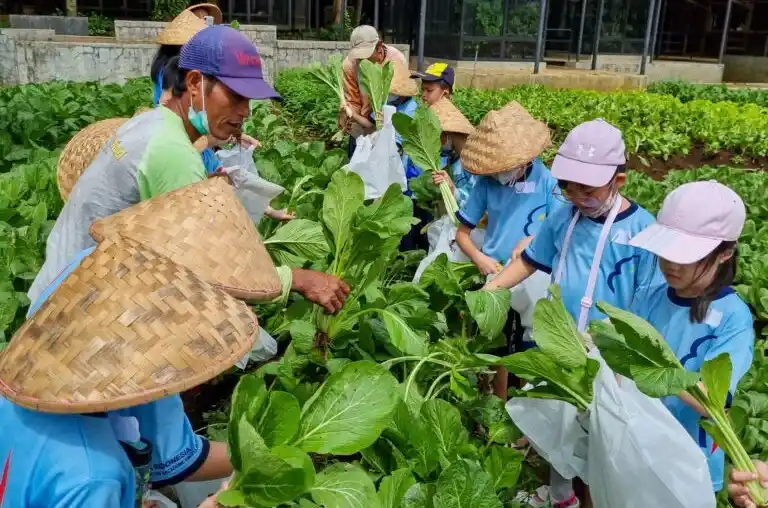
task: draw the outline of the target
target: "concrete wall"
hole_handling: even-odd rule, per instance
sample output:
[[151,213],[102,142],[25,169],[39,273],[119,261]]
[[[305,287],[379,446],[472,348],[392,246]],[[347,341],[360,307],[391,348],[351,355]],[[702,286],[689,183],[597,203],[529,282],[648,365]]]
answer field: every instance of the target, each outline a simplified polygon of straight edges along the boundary
[[[120,83],[130,78],[148,75],[151,63],[158,46],[153,42],[164,24],[150,21],[131,21],[117,20],[115,24],[116,34],[115,38],[59,36],[54,34],[52,30],[26,30],[8,29],[0,30],[0,84],[12,85],[53,80],[114,82]],[[325,63],[330,55],[343,55],[350,46],[345,42],[303,41],[277,40],[276,28],[272,26],[252,25],[241,25],[241,30],[260,50],[266,79],[271,82],[277,72],[290,68],[308,65],[315,62]],[[408,56],[408,46],[396,46]]]
[[768,83],[768,58],[764,57],[729,55],[725,55],[724,60],[725,68],[723,80],[727,82],[750,83]]
[[53,29],[57,34],[87,36],[89,32],[88,29],[88,17],[52,16],[26,15],[12,15],[9,15],[9,23],[11,28],[20,29]]
[[[695,83],[720,83],[723,79],[724,65],[715,63],[662,60],[655,60],[647,65],[646,74],[650,82],[666,80],[683,80]],[[640,55],[609,55],[601,54],[598,58],[598,64],[597,68],[599,71],[616,72],[630,74],[639,74],[641,59]],[[567,67],[579,69],[591,69],[591,57],[577,63],[575,62],[566,63]]]

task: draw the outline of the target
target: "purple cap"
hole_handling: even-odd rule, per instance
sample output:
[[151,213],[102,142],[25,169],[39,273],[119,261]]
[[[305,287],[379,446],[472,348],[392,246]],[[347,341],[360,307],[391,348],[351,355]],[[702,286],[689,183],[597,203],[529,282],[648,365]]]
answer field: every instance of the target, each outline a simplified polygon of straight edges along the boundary
[[728,187],[713,180],[687,183],[682,185],[670,193],[665,199],[655,222],[631,239],[630,245],[647,250],[666,260],[679,264],[691,264],[701,260],[709,254],[724,241],[737,241],[742,231],[746,218],[745,206],[738,194]]
[[197,70],[205,74],[213,76],[233,91],[249,99],[279,99],[279,94],[263,79],[262,60],[254,44],[240,32],[230,27],[222,25],[215,25],[199,31],[181,49],[179,67],[185,70]]
[[626,163],[625,152],[625,146],[620,130],[602,119],[598,119],[582,123],[573,129],[559,149],[552,165],[552,175],[559,180],[576,183],[592,187],[601,187],[609,183],[616,172],[617,167]]

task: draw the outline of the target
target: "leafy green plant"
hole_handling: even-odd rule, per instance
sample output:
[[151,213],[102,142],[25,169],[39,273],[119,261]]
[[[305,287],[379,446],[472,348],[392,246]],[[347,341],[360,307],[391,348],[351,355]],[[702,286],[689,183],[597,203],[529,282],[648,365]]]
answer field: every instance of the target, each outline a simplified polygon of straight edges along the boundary
[[[732,366],[729,354],[723,353],[713,359],[704,362],[700,372],[689,371],[684,368],[664,339],[649,323],[629,312],[618,309],[604,302],[598,302],[597,307],[610,318],[610,324],[603,321],[593,321],[590,325],[590,332],[605,361],[614,371],[635,381],[639,390],[652,397],[676,396],[686,391],[707,411],[709,418],[700,420],[700,424],[731,460],[737,469],[757,473],[753,463],[737,436],[731,421],[725,410],[731,378]],[[748,484],[751,496],[759,506],[766,503],[766,493],[759,483],[755,481]]]
[[114,19],[105,16],[95,12],[88,13],[88,27],[89,35],[94,36],[115,36]]
[[189,4],[189,0],[155,0],[153,4],[152,20],[157,21],[170,21],[180,14],[183,10],[187,8]]
[[227,490],[218,495],[218,502],[225,506],[274,506],[293,501],[307,492],[315,502],[329,506],[350,506],[350,498],[376,500],[376,493],[372,481],[363,470],[352,465],[335,464],[316,474],[309,452],[330,455],[352,455],[373,444],[391,419],[399,399],[396,379],[374,362],[354,362],[347,364],[338,372],[330,376],[302,407],[297,399],[289,393],[268,389],[261,378],[245,375],[238,384],[233,395],[228,431],[231,460],[236,472]]
[[599,361],[587,357],[587,348],[573,320],[563,304],[558,287],[553,285],[550,289],[552,296],[551,300],[543,299],[537,302],[534,313],[534,339],[539,350],[530,350],[505,357],[501,362],[509,371],[531,383],[534,387],[523,392],[527,397],[562,400],[570,403],[582,411],[586,411],[592,401],[594,380],[600,367]]
[[382,65],[376,64],[367,60],[362,60],[359,64],[360,83],[361,91],[367,95],[370,101],[371,107],[374,113],[377,128],[381,128],[381,112],[387,100],[394,71],[391,62],[387,62]]
[[[419,167],[428,172],[434,172],[442,169],[440,164],[441,134],[440,124],[435,114],[425,107],[419,105],[412,118],[402,113],[396,113],[393,118],[393,123],[398,133],[403,137],[403,150],[413,161]],[[458,204],[447,182],[441,182],[439,188],[447,214],[455,225],[459,225],[456,215],[458,211]]]

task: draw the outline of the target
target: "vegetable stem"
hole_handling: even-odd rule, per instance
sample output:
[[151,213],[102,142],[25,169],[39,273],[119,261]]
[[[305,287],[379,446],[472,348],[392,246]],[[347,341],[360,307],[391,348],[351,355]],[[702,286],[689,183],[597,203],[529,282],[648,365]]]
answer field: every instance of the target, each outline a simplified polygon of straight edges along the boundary
[[430,387],[425,397],[426,400],[430,400],[431,397],[441,380],[450,375],[451,371],[445,371],[436,378]]
[[[758,474],[752,461],[736,435],[723,408],[715,406],[705,391],[697,384],[692,387],[689,391],[693,398],[707,410],[711,419],[721,433],[721,443],[711,435],[714,440],[732,460],[734,466],[737,470]],[[751,481],[746,484],[753,501],[759,506],[764,506],[768,502],[765,491],[758,481]]]

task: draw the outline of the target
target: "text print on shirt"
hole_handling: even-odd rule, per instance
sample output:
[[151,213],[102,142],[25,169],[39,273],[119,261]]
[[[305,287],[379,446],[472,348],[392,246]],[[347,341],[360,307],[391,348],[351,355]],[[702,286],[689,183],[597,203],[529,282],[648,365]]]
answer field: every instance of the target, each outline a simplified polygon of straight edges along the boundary
[[6,490],[7,490],[7,484],[11,458],[11,452],[9,451],[4,464],[2,475],[0,478],[0,508],[4,507],[3,506],[3,502]]

